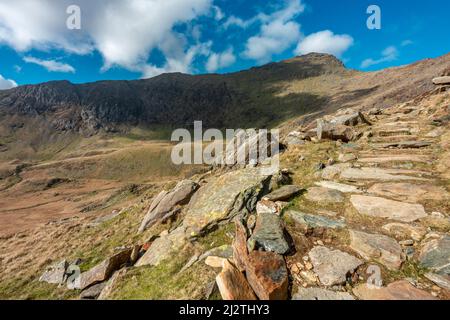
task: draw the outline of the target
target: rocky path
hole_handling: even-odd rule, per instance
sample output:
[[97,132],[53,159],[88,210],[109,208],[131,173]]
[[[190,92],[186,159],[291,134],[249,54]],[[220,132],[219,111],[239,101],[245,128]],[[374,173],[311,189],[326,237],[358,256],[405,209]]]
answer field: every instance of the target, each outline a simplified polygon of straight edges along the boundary
[[[450,178],[448,174],[450,130],[448,123],[450,96],[445,90],[390,108],[363,112],[347,109],[299,128],[287,136],[287,149],[280,157],[283,170],[269,173],[253,167],[211,173],[194,181],[182,181],[169,191],[163,191],[154,197],[137,233],[146,235],[152,227],[164,224],[170,227],[141,245],[127,248],[82,274],[78,288],[83,290],[81,297],[113,298],[130,279],[125,276],[129,269],[158,268],[177,254],[197,246],[210,233],[234,224],[235,232],[227,245],[196,253],[179,269],[178,274],[206,265],[216,272],[216,278],[204,298],[209,298],[215,289],[226,300],[355,300],[450,299]],[[41,281],[60,283],[64,281],[67,265],[63,262],[52,267],[42,276]]]
[[[436,127],[430,124],[436,110],[429,100],[418,106],[410,103],[384,111],[378,111],[370,120],[374,123],[363,130],[369,133],[366,138],[347,144],[338,143],[338,162],[328,166],[315,175],[321,180],[307,190],[301,210],[308,210],[308,214],[295,210],[288,212],[295,222],[295,226],[289,229],[296,230],[300,224],[304,230],[302,239],[314,247],[304,250],[305,255],[300,259],[288,259],[295,284],[299,287],[292,297],[299,300],[308,299],[449,299],[450,279],[450,232],[448,179],[435,169],[442,155],[442,141],[448,139],[448,125]],[[336,210],[330,215],[319,214],[321,207],[331,208],[333,203]]]

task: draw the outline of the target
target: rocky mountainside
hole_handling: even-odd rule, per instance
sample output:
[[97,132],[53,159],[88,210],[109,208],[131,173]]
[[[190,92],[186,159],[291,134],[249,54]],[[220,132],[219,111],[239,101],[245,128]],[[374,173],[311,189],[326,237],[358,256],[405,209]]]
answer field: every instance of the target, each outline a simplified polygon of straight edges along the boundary
[[[393,100],[409,99],[414,94],[420,94],[430,89],[429,77],[439,73],[450,61],[449,55],[437,59],[423,61],[411,66],[374,73],[362,73],[349,70],[332,55],[310,54],[304,56],[236,73],[223,75],[204,75],[166,74],[150,79],[131,81],[105,81],[78,85],[65,81],[52,82],[35,85],[28,85],[0,92],[0,114],[3,119],[15,118],[15,126],[31,127],[29,119],[41,119],[41,126],[49,126],[49,130],[78,132],[94,134],[101,130],[107,131],[126,130],[133,126],[166,125],[176,127],[190,127],[194,120],[202,120],[205,126],[218,128],[261,127],[273,126],[301,115],[318,111],[326,111],[364,100],[371,106],[385,106]],[[23,122],[16,119],[22,117]]]
[[[312,55],[247,71],[254,77],[254,87],[262,86],[267,71],[274,76],[269,97],[286,101],[304,94],[326,98],[313,114],[291,114],[282,125],[281,153],[270,156],[280,158],[280,168],[269,170],[264,164],[243,166],[214,167],[166,182],[130,186],[111,195],[91,199],[114,186],[98,180],[95,189],[79,190],[85,177],[47,180],[41,169],[70,166],[83,173],[87,164],[76,158],[24,164],[11,161],[13,185],[4,188],[14,195],[19,187],[25,188],[24,198],[39,186],[37,196],[45,202],[27,208],[37,213],[60,197],[74,205],[81,203],[90,204],[85,210],[72,214],[77,206],[71,207],[63,218],[55,219],[27,230],[0,236],[0,299],[137,299],[316,300],[389,300],[450,299],[450,206],[450,102],[449,55],[403,67],[365,74],[346,70],[333,58],[335,67],[311,77],[300,77],[294,66],[289,80],[285,80],[286,64],[300,65],[304,75],[318,71],[305,68],[304,59],[329,61],[330,56]],[[68,107],[37,92],[28,98],[37,108],[25,103],[15,105],[11,96],[24,88],[1,93],[10,103],[1,109],[18,122],[26,117],[61,117],[86,106],[75,105]],[[104,154],[86,155],[96,168],[118,150],[107,150]],[[144,167],[150,153],[145,152],[145,161],[136,162],[136,157],[119,157],[118,162],[136,168]],[[65,101],[74,99],[72,84],[60,83]],[[19,207],[0,212],[17,218]],[[202,76],[189,78],[201,79],[207,77],[240,78],[242,74],[224,76]],[[180,75],[167,75],[141,82],[156,81]],[[49,214],[62,210],[56,205],[46,209]],[[78,192],[57,188],[65,183]],[[16,131],[25,130],[28,123],[11,129]],[[36,219],[31,215],[22,215],[23,219]],[[254,98],[260,94],[250,90]]]
[[[46,117],[52,120],[54,127],[59,130],[84,130],[88,132],[95,132],[101,128],[111,129],[120,125],[131,126],[157,124],[179,126],[189,126],[196,120],[202,120],[205,125],[220,128],[240,124],[260,122],[254,116],[255,109],[262,111],[258,116],[265,118],[266,123],[282,118],[276,111],[267,109],[272,100],[264,99],[275,90],[270,85],[282,80],[305,79],[326,74],[343,75],[347,73],[340,61],[331,56],[311,55],[288,62],[275,63],[246,71],[227,75],[205,75],[193,76],[182,74],[165,74],[151,79],[132,81],[107,81],[77,85],[65,81],[51,82],[38,85],[23,86],[0,93],[0,110],[8,113]],[[307,99],[306,104],[313,106],[317,103],[305,96],[280,103],[300,113],[300,101]]]
[[[434,80],[439,86],[406,102],[382,109],[345,108],[314,121],[295,126],[283,139],[288,148],[279,153],[282,168],[271,172],[257,167],[218,169],[194,176],[139,200],[136,204],[99,219],[79,217],[57,221],[31,233],[23,233],[6,238],[1,247],[15,250],[1,250],[0,295],[15,297],[21,292],[28,298],[50,297],[92,299],[159,299],[294,300],[421,300],[450,299],[450,238],[449,193],[450,135],[450,80],[442,76]],[[74,279],[70,276],[79,267],[82,275]],[[11,281],[12,273],[20,278]]]

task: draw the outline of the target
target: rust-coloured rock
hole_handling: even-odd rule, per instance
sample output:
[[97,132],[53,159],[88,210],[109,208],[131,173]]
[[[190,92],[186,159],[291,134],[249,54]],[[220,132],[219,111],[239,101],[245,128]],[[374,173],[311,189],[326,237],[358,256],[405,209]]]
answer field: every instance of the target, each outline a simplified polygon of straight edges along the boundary
[[370,287],[366,284],[360,285],[353,290],[353,292],[359,299],[364,300],[438,300],[427,292],[416,288],[409,283],[409,282],[405,280],[401,280],[390,284],[386,287],[379,288],[375,287]]
[[256,300],[256,297],[253,291],[242,272],[241,272],[228,261],[225,261],[224,263],[222,272],[216,277],[216,281],[223,300]]
[[246,271],[248,281],[260,300],[286,300],[288,297],[288,274],[286,264],[283,256],[272,252],[254,251],[249,254],[249,256]]
[[247,243],[248,233],[246,227],[240,219],[236,219],[235,222],[236,230],[235,237],[233,243],[233,256],[236,263],[237,268],[241,271],[245,271],[248,263],[248,254]]

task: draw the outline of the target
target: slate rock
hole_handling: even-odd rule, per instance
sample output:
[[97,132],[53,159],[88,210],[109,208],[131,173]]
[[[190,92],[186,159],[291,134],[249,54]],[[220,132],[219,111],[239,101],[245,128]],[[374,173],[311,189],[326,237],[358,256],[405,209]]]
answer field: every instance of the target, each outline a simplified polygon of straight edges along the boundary
[[266,251],[270,251],[275,252],[282,255],[286,254],[290,248],[284,236],[284,229],[282,225],[281,219],[278,215],[271,213],[261,213],[257,215],[256,225],[252,235],[248,241],[250,247],[257,250],[261,248]]
[[390,284],[386,287],[378,288],[380,287],[370,286],[367,284],[362,284],[355,288],[353,292],[359,299],[364,300],[438,300],[429,293],[423,290],[418,289],[405,280],[401,280]]
[[315,246],[309,253],[309,257],[314,267],[314,271],[318,276],[322,284],[326,286],[340,285],[345,283],[348,275],[354,272],[359,266],[363,264],[363,261],[347,253],[337,250],[332,250],[323,246]]
[[266,200],[274,202],[277,201],[285,201],[289,200],[300,192],[301,190],[300,188],[294,185],[285,185],[275,190],[269,194],[263,197],[263,200]]
[[351,230],[350,233],[351,242],[350,247],[359,254],[366,260],[374,260],[379,262],[392,270],[399,270],[404,259],[401,247],[397,241],[387,236],[378,234],[372,234]]
[[355,300],[353,296],[346,292],[338,292],[320,288],[307,288],[299,287],[296,294],[293,295],[292,300],[305,300],[303,301],[312,300],[329,300],[333,301],[342,300]]
[[243,274],[227,260],[224,263],[222,272],[216,277],[216,282],[220,292],[223,300],[257,300],[255,295],[247,280]]

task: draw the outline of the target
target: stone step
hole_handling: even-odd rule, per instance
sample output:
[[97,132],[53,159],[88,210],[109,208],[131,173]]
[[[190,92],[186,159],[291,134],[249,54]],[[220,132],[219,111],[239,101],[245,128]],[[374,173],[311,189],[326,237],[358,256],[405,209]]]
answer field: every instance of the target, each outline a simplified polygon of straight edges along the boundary
[[384,218],[404,222],[413,222],[427,216],[423,206],[419,204],[413,204],[396,201],[379,197],[356,195],[350,197],[350,201],[353,206],[360,214],[378,218]]
[[405,141],[386,143],[376,144],[372,144],[372,147],[378,149],[378,148],[385,149],[390,148],[411,149],[409,148],[415,149],[420,148],[424,148],[428,147],[432,145],[432,142],[424,141],[411,141],[407,140],[409,141]]
[[416,202],[429,200],[442,201],[446,200],[450,200],[450,195],[444,187],[427,184],[419,183],[421,184],[401,183],[383,183],[379,184],[376,184],[369,188],[368,192],[375,195],[384,197],[388,197],[393,199],[411,202]]
[[340,174],[340,178],[344,180],[351,181],[360,181],[358,180],[367,181],[406,181],[410,180],[423,181],[429,181],[430,179],[414,176],[410,176],[410,174],[421,175],[425,175],[429,173],[419,171],[400,169],[393,169],[371,168],[364,168],[348,168],[343,170]]
[[316,182],[315,185],[325,188],[332,189],[345,193],[363,193],[363,192],[359,187],[351,185],[339,183],[331,181],[319,181],[321,182]]
[[416,141],[419,139],[418,136],[414,135],[397,135],[393,136],[384,136],[372,138],[368,141],[371,143],[385,143],[396,142],[400,142],[405,140],[405,138],[409,140],[410,141]]
[[368,157],[358,159],[357,161],[360,163],[375,163],[380,164],[378,163],[399,162],[412,162],[429,163],[432,161],[431,157],[424,155],[394,155],[390,156]]

